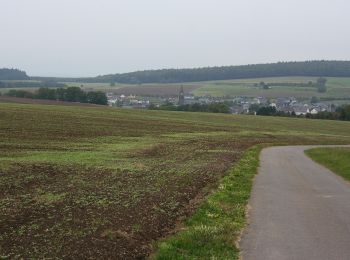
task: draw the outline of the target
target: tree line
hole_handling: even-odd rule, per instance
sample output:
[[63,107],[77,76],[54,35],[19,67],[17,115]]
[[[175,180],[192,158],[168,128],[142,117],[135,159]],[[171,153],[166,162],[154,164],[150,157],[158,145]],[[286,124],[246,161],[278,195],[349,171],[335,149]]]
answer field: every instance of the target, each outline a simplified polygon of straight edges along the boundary
[[40,99],[61,101],[74,102],[87,103],[103,105],[107,105],[107,98],[105,93],[100,91],[95,91],[85,92],[79,87],[58,88],[56,89],[44,87],[45,88],[39,88],[36,92],[31,92],[23,90],[9,90],[5,95],[14,97]]
[[257,108],[254,112],[254,107],[252,107],[252,111],[257,114],[256,115],[268,116],[272,116],[293,117],[304,117],[314,119],[322,119],[335,120],[350,121],[350,105],[343,105],[345,106],[338,107],[335,112],[322,111],[317,113],[318,114],[311,114],[309,113],[305,115],[296,116],[295,112],[290,112],[292,113],[280,111],[278,111],[275,107],[267,106]]
[[103,75],[95,77],[85,78],[65,78],[43,77],[28,77],[26,73],[22,71],[14,69],[0,69],[0,80],[26,80],[30,79],[34,80],[45,81],[74,82],[99,83],[108,83],[112,84],[117,83],[133,84],[154,83],[172,83],[193,82],[236,79],[272,77],[297,76],[332,77],[350,77],[350,61],[323,61],[283,62],[264,64],[258,64],[235,66],[209,67],[186,69],[172,69],[150,70],[132,72],[128,73]]
[[312,87],[316,88],[318,92],[323,93],[324,93],[327,91],[327,87],[326,85],[327,79],[323,77],[319,77],[316,81],[317,82],[310,81],[307,83],[292,83],[284,82],[280,83],[276,82],[272,83],[266,83],[262,81],[259,83],[255,83],[254,86],[257,87],[264,89],[269,89],[274,86],[279,86],[279,87],[283,86],[292,87]]
[[27,76],[26,72],[17,69],[13,69],[4,68],[0,69],[0,80],[28,80],[30,79],[29,76]]
[[75,79],[75,81],[84,82],[95,82],[136,84],[149,83],[171,83],[192,82],[235,79],[250,78],[275,77],[290,76],[303,76],[326,77],[350,77],[350,61],[307,61],[303,62],[283,62],[267,64],[261,64],[237,66],[212,67],[188,69],[173,69],[151,70],[133,72],[129,73],[104,75],[92,78],[85,78]]
[[331,112],[323,111],[313,115],[314,114],[307,114],[306,116],[307,118],[318,119],[340,120],[345,121],[350,121],[350,105],[343,105],[345,106],[338,107],[335,112]]
[[170,104],[165,104],[161,105],[158,107],[153,104],[152,103],[149,107],[150,110],[159,110],[176,111],[197,112],[221,113],[230,113],[230,108],[227,104],[223,103],[200,104],[198,103],[182,105],[178,105],[178,106],[168,103]]

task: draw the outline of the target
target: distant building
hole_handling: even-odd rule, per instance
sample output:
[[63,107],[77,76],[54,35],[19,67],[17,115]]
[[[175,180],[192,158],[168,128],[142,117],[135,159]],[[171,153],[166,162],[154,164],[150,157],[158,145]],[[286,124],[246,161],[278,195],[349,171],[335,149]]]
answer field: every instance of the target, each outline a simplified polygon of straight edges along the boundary
[[250,104],[248,103],[249,102],[245,103],[242,105],[243,113],[249,113]]
[[180,105],[184,105],[185,103],[185,98],[183,86],[180,87],[180,88],[178,100],[178,104]]
[[318,114],[318,110],[315,108],[314,108],[310,110],[310,114],[314,115],[317,114]]
[[307,105],[306,104],[304,105],[297,105],[293,106],[293,110],[297,116],[301,115],[305,115],[309,113],[310,113],[310,111]]
[[240,114],[244,113],[244,111],[242,107],[243,106],[236,105],[234,107],[233,105],[230,109],[231,113],[234,114]]

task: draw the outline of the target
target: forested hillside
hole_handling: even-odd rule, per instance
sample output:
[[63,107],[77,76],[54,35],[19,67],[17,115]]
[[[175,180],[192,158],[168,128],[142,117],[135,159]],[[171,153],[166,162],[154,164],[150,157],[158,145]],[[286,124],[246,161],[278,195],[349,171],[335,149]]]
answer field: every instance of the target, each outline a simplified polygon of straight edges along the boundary
[[100,76],[93,78],[77,79],[77,81],[92,82],[112,82],[132,84],[149,83],[172,83],[191,82],[235,79],[269,77],[294,76],[314,76],[318,77],[322,76],[329,77],[350,77],[350,61],[308,61],[304,62],[283,62],[267,64],[263,64],[236,66],[213,67],[190,69],[169,69],[142,71],[120,74],[116,74]]
[[26,73],[27,72],[21,71],[17,69],[0,68],[0,80],[28,80],[29,78]]
[[[299,76],[330,77],[350,77],[350,61],[306,61],[304,62],[284,62],[265,64],[259,64],[236,66],[211,67],[187,69],[167,69],[140,71],[118,74],[114,74],[85,78],[65,78],[43,77],[31,77],[32,80],[45,81],[68,82],[103,83],[118,83],[131,84],[154,83],[170,83],[193,82],[238,79],[251,78],[274,77]],[[0,80],[6,80],[14,79],[18,80],[29,79],[25,72],[11,69],[0,69]]]

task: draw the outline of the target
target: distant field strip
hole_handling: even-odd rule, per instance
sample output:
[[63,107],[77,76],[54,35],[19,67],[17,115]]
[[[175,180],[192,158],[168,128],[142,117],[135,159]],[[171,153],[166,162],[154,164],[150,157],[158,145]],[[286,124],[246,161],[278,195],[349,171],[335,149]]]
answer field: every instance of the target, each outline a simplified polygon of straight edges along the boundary
[[325,93],[318,93],[315,87],[284,86],[274,86],[267,90],[262,89],[253,85],[262,81],[266,83],[303,83],[305,84],[311,81],[315,82],[317,78],[311,77],[284,77],[276,78],[266,78],[250,79],[203,83],[203,86],[194,91],[195,94],[201,96],[205,95],[218,96],[224,96],[228,95],[239,96],[254,96],[277,97],[286,97],[291,96],[301,98],[311,98],[312,96],[325,97],[350,97],[350,78],[328,78],[327,85],[328,91]]

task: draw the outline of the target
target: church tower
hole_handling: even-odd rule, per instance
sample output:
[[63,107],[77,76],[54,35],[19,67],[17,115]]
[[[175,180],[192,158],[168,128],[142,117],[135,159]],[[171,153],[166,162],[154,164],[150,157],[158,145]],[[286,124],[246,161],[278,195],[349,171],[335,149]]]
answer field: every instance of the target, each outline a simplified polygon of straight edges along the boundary
[[180,105],[184,105],[185,101],[184,97],[184,93],[183,86],[181,86],[179,93],[179,95],[178,100],[179,98],[178,103]]

